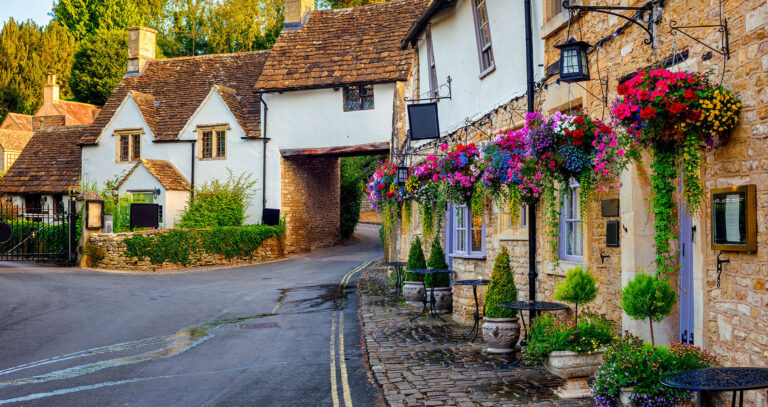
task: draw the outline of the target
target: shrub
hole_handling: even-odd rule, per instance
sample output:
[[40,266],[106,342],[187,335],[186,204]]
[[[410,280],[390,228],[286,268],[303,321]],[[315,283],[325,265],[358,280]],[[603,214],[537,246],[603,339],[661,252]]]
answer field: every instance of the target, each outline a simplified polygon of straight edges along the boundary
[[[439,238],[436,236],[433,240],[429,260],[428,258],[427,267],[434,270],[443,270],[448,269],[448,265],[445,260],[445,254],[441,246]],[[450,274],[446,273],[439,273],[434,275],[430,274],[425,276],[424,280],[426,287],[446,287],[450,286]]]
[[654,321],[659,322],[665,318],[671,311],[677,300],[675,292],[672,290],[668,282],[644,273],[640,272],[627,285],[622,291],[621,298],[621,307],[632,318],[638,320],[648,319],[650,328],[651,343],[655,345],[653,326]]
[[685,345],[677,342],[668,347],[650,345],[628,333],[617,339],[608,347],[604,355],[604,363],[595,375],[592,394],[597,405],[606,407],[616,405],[621,387],[634,387],[631,397],[633,406],[648,406],[671,407],[693,400],[694,392],[669,389],[660,385],[659,380],[670,373],[712,367],[718,364],[717,359],[707,352],[692,345]]
[[102,247],[93,245],[90,240],[85,243],[83,247],[82,252],[83,255],[87,256],[88,262],[88,267],[93,267],[102,260],[103,260],[106,255],[106,250]]
[[353,158],[341,158],[341,165],[340,194],[340,208],[341,212],[340,223],[341,238],[345,239],[352,236],[359,221],[361,202],[363,195],[363,181]]
[[220,226],[242,226],[246,218],[245,213],[255,190],[256,181],[252,178],[251,174],[242,174],[236,177],[230,169],[226,181],[215,179],[207,181],[194,191],[194,194],[188,203],[187,207],[183,212],[177,226],[181,228],[202,228]]
[[549,353],[556,351],[571,351],[579,353],[591,353],[610,343],[614,335],[615,324],[599,314],[585,313],[581,321],[576,322],[559,320],[552,314],[545,314],[534,319],[529,328],[530,338],[528,344],[524,349],[523,360],[528,364],[534,365],[543,363],[548,357]]
[[575,318],[577,324],[578,322],[578,310],[579,304],[585,304],[593,301],[596,297],[598,290],[593,276],[585,269],[580,266],[577,266],[567,272],[565,279],[558,284],[554,296],[555,299],[575,305]]
[[489,318],[511,318],[516,316],[517,310],[508,309],[500,307],[501,303],[517,301],[518,291],[514,280],[514,276],[510,264],[510,260],[508,251],[506,247],[502,246],[500,251],[495,260],[489,287],[486,293],[485,302],[485,316]]
[[[410,247],[406,270],[418,270],[427,268],[426,262],[420,239],[417,235]],[[406,272],[406,281],[423,281],[423,275],[414,273]]]

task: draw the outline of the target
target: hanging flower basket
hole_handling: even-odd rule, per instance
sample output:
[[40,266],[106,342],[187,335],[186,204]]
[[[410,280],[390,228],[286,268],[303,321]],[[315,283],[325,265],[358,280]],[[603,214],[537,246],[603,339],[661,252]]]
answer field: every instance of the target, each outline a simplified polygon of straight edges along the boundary
[[464,144],[461,143],[455,146],[442,145],[439,149],[446,154],[438,160],[439,176],[442,182],[442,186],[444,194],[447,200],[454,203],[471,205],[473,192],[475,189],[475,184],[479,177],[479,171],[473,166],[478,158],[480,153],[474,143]]

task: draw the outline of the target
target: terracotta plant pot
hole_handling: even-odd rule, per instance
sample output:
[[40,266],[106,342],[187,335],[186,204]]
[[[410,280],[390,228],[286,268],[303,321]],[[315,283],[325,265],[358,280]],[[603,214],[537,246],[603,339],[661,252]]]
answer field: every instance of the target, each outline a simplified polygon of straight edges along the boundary
[[[435,308],[437,312],[442,313],[446,313],[451,311],[452,305],[452,294],[451,287],[435,287],[434,291],[434,295],[436,300]],[[427,288],[427,295],[430,296],[430,290],[431,289]]]
[[602,348],[592,353],[587,353],[581,354],[570,351],[557,351],[549,354],[549,358],[545,365],[548,370],[555,375],[566,381],[564,385],[555,390],[555,394],[562,398],[582,398],[591,396],[591,389],[586,380],[592,377],[604,362],[603,355],[605,348]]
[[510,318],[484,318],[482,328],[483,338],[487,346],[486,351],[492,354],[506,354],[514,352],[514,348],[520,336],[520,327],[517,316]]
[[403,295],[408,305],[416,307],[422,307],[425,290],[422,282],[416,281],[405,281],[403,287]]

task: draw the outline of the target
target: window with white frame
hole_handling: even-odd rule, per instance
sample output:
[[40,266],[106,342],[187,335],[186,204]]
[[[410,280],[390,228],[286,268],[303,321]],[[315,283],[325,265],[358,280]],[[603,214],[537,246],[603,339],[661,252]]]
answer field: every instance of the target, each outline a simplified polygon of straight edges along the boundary
[[451,255],[459,257],[465,256],[472,257],[481,257],[485,255],[485,229],[484,220],[482,214],[478,215],[473,214],[469,208],[465,205],[452,205],[449,207],[450,215],[450,230],[449,228],[450,249]]
[[561,260],[580,262],[583,260],[583,224],[581,216],[579,197],[579,183],[572,179],[562,198],[563,205],[561,209],[560,228],[559,256]]
[[482,77],[492,72],[495,68],[495,62],[493,54],[490,29],[486,4],[486,0],[472,0],[473,6],[473,11],[475,23],[475,29],[480,67],[480,76]]
[[431,33],[431,27],[429,24],[426,29],[426,34],[427,58],[429,74],[430,97],[434,99],[438,98],[439,96],[438,82],[436,70],[436,66],[434,54],[433,43]]

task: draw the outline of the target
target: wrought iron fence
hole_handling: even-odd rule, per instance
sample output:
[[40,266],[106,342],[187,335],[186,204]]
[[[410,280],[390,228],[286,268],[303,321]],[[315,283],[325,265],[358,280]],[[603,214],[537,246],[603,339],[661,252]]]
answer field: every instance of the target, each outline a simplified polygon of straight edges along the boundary
[[69,264],[74,262],[76,246],[76,217],[74,212],[59,207],[54,210],[44,210],[38,207],[34,208],[27,208],[22,204],[13,204],[4,201],[0,208],[0,261],[36,261]]

